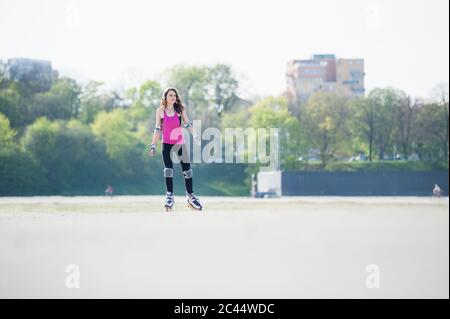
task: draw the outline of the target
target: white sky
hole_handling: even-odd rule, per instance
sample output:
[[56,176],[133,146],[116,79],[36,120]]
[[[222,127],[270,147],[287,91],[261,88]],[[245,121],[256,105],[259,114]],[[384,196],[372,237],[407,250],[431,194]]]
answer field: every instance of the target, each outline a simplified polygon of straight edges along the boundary
[[55,68],[80,80],[94,79],[104,81],[114,87],[127,86],[148,78],[158,78],[165,69],[178,63],[195,64],[210,64],[218,62],[230,63],[243,81],[242,96],[278,94],[285,88],[285,65],[288,60],[308,58],[315,53],[332,53],[345,58],[364,58],[366,63],[366,89],[381,86],[393,86],[415,96],[428,97],[433,86],[440,82],[449,82],[449,0],[280,0],[95,0],[0,0],[0,58],[25,57],[50,60]]

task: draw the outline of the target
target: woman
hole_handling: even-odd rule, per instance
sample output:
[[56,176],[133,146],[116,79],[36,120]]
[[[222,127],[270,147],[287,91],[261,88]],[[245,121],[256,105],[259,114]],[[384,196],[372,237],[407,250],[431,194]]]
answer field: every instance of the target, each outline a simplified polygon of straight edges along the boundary
[[[187,200],[188,206],[197,210],[201,210],[202,206],[198,198],[194,195],[193,188],[193,179],[192,181],[193,172],[190,166],[189,154],[184,141],[181,123],[184,122],[184,126],[193,134],[192,123],[188,117],[184,106],[175,88],[168,87],[164,92],[161,100],[161,104],[156,113],[156,123],[152,143],[149,152],[149,156],[154,156],[156,151],[156,144],[159,139],[162,131],[163,142],[162,145],[162,155],[165,167],[164,171],[166,190],[166,198],[164,206],[167,210],[171,210],[174,204],[173,183],[173,162],[171,156],[174,152],[180,160],[181,165],[184,176]],[[199,145],[200,141],[198,136],[194,136],[194,141]]]

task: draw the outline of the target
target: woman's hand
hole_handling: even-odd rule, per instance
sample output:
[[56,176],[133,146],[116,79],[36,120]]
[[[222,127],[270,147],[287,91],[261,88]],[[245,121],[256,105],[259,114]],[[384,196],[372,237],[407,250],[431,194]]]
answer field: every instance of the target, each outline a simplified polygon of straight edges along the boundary
[[165,103],[164,98],[161,98],[160,104],[161,105],[159,106],[164,108],[165,107]]
[[154,144],[152,144],[149,149],[148,152],[149,156],[152,157],[155,155],[156,151],[156,145]]

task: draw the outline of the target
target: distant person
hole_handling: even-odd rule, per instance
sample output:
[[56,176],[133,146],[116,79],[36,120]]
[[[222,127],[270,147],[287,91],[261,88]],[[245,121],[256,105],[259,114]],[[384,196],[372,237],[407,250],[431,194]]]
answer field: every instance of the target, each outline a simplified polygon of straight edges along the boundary
[[114,188],[110,185],[107,185],[107,188],[105,190],[105,195],[110,197],[112,198],[114,192]]
[[251,193],[251,197],[257,197],[257,182],[256,175],[254,174],[252,174],[252,178]]
[[[184,125],[193,135],[192,123],[189,119],[185,108],[175,88],[168,87],[163,93],[160,106],[156,112],[156,123],[151,146],[148,151],[151,158],[155,155],[157,143],[162,133],[162,156],[165,168],[164,172],[166,191],[166,198],[164,205],[167,211],[171,210],[174,204],[173,183],[173,178],[174,170],[171,156],[174,152],[180,161],[184,177],[186,192],[186,197],[188,206],[196,210],[202,210],[202,205],[199,200],[194,194],[193,189],[193,171],[190,166],[189,153],[184,141],[181,124],[183,119]],[[194,135],[194,141],[198,146],[200,143],[200,138]]]
[[438,184],[435,184],[433,190],[433,196],[436,197],[440,198],[442,195],[442,190]]

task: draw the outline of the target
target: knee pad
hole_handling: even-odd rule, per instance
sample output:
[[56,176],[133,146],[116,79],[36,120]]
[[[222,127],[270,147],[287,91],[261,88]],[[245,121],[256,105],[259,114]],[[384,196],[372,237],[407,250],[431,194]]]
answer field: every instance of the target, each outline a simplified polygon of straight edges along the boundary
[[164,171],[164,177],[166,177],[173,178],[173,174],[174,170],[170,168],[165,168]]
[[187,170],[189,171],[183,171],[184,177],[186,179],[192,178],[193,174],[193,173],[192,169]]

